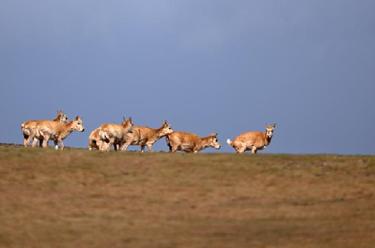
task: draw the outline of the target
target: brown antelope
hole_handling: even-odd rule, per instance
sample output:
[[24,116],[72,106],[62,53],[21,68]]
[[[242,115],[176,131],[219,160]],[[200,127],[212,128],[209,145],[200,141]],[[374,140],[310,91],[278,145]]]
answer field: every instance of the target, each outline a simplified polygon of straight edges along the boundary
[[227,143],[235,149],[237,153],[242,153],[248,150],[251,150],[252,154],[254,154],[259,150],[266,148],[271,142],[274,130],[276,128],[276,124],[266,125],[266,130],[263,132],[258,131],[254,131],[246,132],[238,136],[232,141],[229,139],[227,139]]
[[200,137],[197,135],[192,133],[182,132],[173,132],[167,136],[167,145],[169,146],[170,152],[175,152],[179,150],[187,152],[191,152],[196,153],[208,147],[212,147],[216,149],[220,149],[221,146],[218,141],[217,137],[217,133],[212,133],[205,137]]
[[37,128],[38,130],[38,138],[37,135],[34,139],[33,145],[34,147],[34,142],[38,139],[43,139],[43,147],[48,147],[48,140],[53,140],[57,151],[60,147],[62,151],[64,148],[63,140],[74,131],[84,132],[84,128],[82,119],[78,116],[76,116],[75,119],[67,123],[47,122],[40,123]]
[[123,150],[127,150],[128,146],[131,145],[139,145],[141,148],[141,152],[145,152],[144,151],[145,146],[147,146],[148,151],[152,152],[152,147],[155,142],[167,135],[172,133],[174,131],[173,130],[170,125],[167,121],[164,121],[164,122],[160,128],[152,128],[141,126],[134,126],[131,133],[128,134],[125,140],[125,144],[122,147]]
[[99,149],[103,151],[109,151],[112,145],[113,145],[115,150],[118,150],[118,148],[122,149],[123,144],[125,144],[125,140],[127,136],[128,133],[132,131],[133,123],[131,118],[126,119],[124,118],[122,123],[120,124],[116,124],[110,123],[102,124],[99,128],[99,138],[100,140],[99,145],[100,143]]
[[[37,133],[37,126],[42,123],[51,120],[29,120],[27,121],[26,121],[21,124],[21,128],[24,138],[24,139],[23,143],[26,148],[34,138]],[[57,116],[51,121],[58,123],[65,123],[69,120],[67,116],[63,111],[59,110],[58,112],[57,110]],[[42,140],[40,140],[40,145],[42,145]]]

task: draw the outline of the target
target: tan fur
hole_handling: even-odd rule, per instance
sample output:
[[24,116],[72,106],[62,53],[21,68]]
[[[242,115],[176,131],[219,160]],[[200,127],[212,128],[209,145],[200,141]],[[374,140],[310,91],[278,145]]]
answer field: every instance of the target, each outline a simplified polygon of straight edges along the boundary
[[[48,147],[48,140],[53,140],[55,144],[55,149],[61,148],[63,151],[64,147],[63,140],[70,134],[74,131],[84,132],[83,121],[78,115],[74,120],[67,123],[62,123],[51,121],[45,121],[39,124],[37,128],[39,132],[34,140],[34,143],[36,139],[43,139],[43,147]],[[35,146],[34,144],[33,142],[33,146]]]
[[184,132],[172,132],[174,133],[168,135],[167,138],[167,144],[170,148],[170,152],[175,152],[180,150],[183,151],[188,152],[192,152],[196,153],[208,147],[212,147],[218,149],[221,147],[217,139],[217,134],[215,133],[211,134],[206,137],[200,137],[197,135],[192,133]]
[[131,132],[133,125],[132,119],[130,118],[126,119],[124,118],[123,122],[120,124],[107,123],[103,124],[99,127],[99,136],[100,140],[101,140],[99,149],[103,151],[109,151],[112,145],[113,146],[116,151],[118,148],[123,149],[123,144],[125,144],[125,140],[127,136],[128,133]]
[[266,126],[266,130],[263,132],[258,131],[254,131],[246,132],[238,136],[232,141],[228,138],[227,143],[235,149],[237,153],[242,153],[250,149],[253,154],[254,154],[259,150],[261,150],[265,148],[271,143],[272,138],[274,129],[276,128],[276,124],[271,124],[273,125],[268,125]]
[[[24,139],[23,143],[26,148],[34,138],[38,131],[37,128],[40,125],[44,122],[48,122],[52,120],[29,120],[27,121],[26,121],[21,124],[21,128],[24,138]],[[58,123],[58,122],[62,123],[66,123],[68,121],[68,117],[67,116],[62,110],[58,111],[56,117],[51,121]]]
[[141,126],[134,126],[131,133],[128,134],[125,143],[123,147],[123,150],[127,150],[128,146],[131,145],[137,145],[141,146],[141,151],[143,152],[144,151],[144,147],[147,146],[148,151],[152,151],[152,147],[155,142],[165,136],[172,133],[174,131],[173,130],[166,120],[164,122],[160,128],[152,128]]

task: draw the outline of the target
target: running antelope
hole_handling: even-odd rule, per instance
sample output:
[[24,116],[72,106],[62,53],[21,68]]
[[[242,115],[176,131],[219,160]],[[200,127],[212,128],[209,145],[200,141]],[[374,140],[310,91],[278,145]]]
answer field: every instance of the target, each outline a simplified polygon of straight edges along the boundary
[[141,126],[134,126],[131,133],[128,133],[127,137],[126,138],[125,143],[123,146],[123,150],[127,150],[128,146],[131,145],[139,145],[141,148],[141,152],[145,152],[144,151],[145,146],[147,146],[148,151],[152,152],[152,147],[155,142],[167,135],[172,133],[174,131],[173,130],[170,125],[167,121],[164,121],[164,122],[160,128],[152,128]]
[[[44,122],[48,122],[52,120],[27,120],[29,121],[26,121],[21,124],[21,128],[24,138],[23,143],[26,148],[34,138],[38,131],[37,130],[37,126],[42,123]],[[57,123],[65,123],[69,120],[67,116],[63,111],[59,110],[57,113],[56,117],[51,121]],[[40,140],[40,147],[42,144],[42,140]]]
[[254,154],[259,150],[261,150],[267,147],[271,142],[273,135],[274,129],[276,128],[276,124],[266,125],[266,130],[263,132],[258,131],[254,131],[246,132],[238,136],[232,141],[229,139],[227,139],[227,143],[235,149],[237,153],[242,153],[248,150],[251,150],[252,154]]
[[217,137],[217,133],[212,133],[205,137],[200,137],[197,135],[192,133],[184,132],[173,132],[167,136],[167,145],[169,146],[170,152],[175,152],[179,150],[187,152],[191,152],[196,153],[208,147],[212,147],[216,149],[220,149],[221,146],[218,141]]
[[34,143],[38,139],[43,139],[42,147],[48,147],[48,140],[53,140],[55,145],[55,150],[59,149],[63,150],[64,148],[63,140],[74,131],[84,132],[84,128],[82,119],[77,115],[74,120],[66,123],[60,123],[49,121],[51,122],[46,122],[39,124],[37,128],[38,130],[38,135],[34,138],[33,147]]
[[99,135],[100,143],[99,141],[100,146],[98,146],[100,150],[105,151],[109,151],[112,145],[113,145],[115,150],[119,149],[123,150],[123,145],[125,144],[125,140],[129,132],[132,132],[133,123],[131,118],[126,119],[124,118],[122,123],[120,124],[116,124],[110,123],[102,124],[99,128]]

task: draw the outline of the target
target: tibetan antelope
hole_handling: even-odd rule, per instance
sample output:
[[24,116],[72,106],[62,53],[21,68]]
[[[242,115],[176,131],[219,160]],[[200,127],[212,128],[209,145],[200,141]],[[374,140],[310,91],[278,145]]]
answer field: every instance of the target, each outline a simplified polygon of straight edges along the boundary
[[[100,136],[101,129],[102,128],[98,127],[91,132],[89,136],[88,149],[91,150],[95,149],[100,150],[101,150],[102,147],[106,145],[107,144],[103,144],[103,142],[108,143],[109,143],[109,141],[104,133],[102,133],[103,137],[103,141]],[[115,149],[116,151],[119,147],[119,145],[117,143]]]
[[167,143],[168,147],[169,145],[170,152],[175,152],[179,150],[187,152],[191,152],[196,153],[208,147],[212,147],[216,149],[220,149],[221,146],[218,141],[217,137],[217,133],[212,133],[205,137],[200,137],[197,135],[192,133],[184,132],[174,132],[170,134],[166,137]]
[[37,128],[38,132],[37,136],[34,138],[34,142],[38,139],[43,139],[42,147],[48,147],[48,140],[53,140],[55,145],[55,150],[59,149],[63,150],[64,148],[63,140],[74,131],[84,132],[84,128],[82,119],[78,116],[76,116],[75,119],[66,123],[58,123],[50,121],[51,122],[46,122],[39,124]]
[[[42,123],[44,122],[48,122],[52,120],[29,120],[27,121],[26,121],[21,124],[21,128],[24,138],[23,143],[26,148],[34,138],[37,133],[37,126]],[[69,120],[67,116],[63,111],[59,110],[57,113],[56,117],[51,121],[55,122],[56,123],[65,123]],[[42,140],[40,140],[40,147],[42,144]]]
[[113,146],[115,150],[121,149],[122,150],[125,143],[125,140],[129,132],[132,132],[133,122],[132,123],[132,118],[128,118],[128,119],[123,118],[123,122],[120,124],[106,123],[101,125],[98,132],[100,141],[99,145],[100,143],[99,150],[105,151],[109,151],[112,146]]
[[131,145],[137,145],[141,147],[141,152],[145,152],[144,151],[145,146],[147,146],[148,151],[152,152],[152,147],[155,142],[167,135],[172,133],[174,131],[173,130],[170,125],[167,121],[164,121],[164,122],[160,128],[152,128],[141,126],[134,126],[131,133],[128,133],[128,134],[125,140],[125,144],[123,146],[123,150],[127,150],[128,146]]
[[232,141],[229,139],[227,139],[227,143],[235,149],[237,153],[242,153],[248,150],[251,150],[252,154],[254,154],[259,150],[261,150],[267,147],[271,142],[273,135],[274,129],[276,128],[276,124],[270,124],[272,125],[267,125],[265,131],[263,132],[258,131],[254,131],[246,132],[238,136]]

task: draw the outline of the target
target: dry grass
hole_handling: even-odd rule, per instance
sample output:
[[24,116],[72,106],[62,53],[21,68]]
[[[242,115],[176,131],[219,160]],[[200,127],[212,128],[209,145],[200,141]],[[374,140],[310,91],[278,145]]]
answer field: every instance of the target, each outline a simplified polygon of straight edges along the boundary
[[61,151],[22,148],[9,146],[0,146],[0,246],[5,247],[223,247],[320,247],[375,247],[375,156],[323,156],[259,155],[255,156],[228,154],[172,154],[162,153],[142,154],[133,152],[125,153],[100,153],[76,149]]

